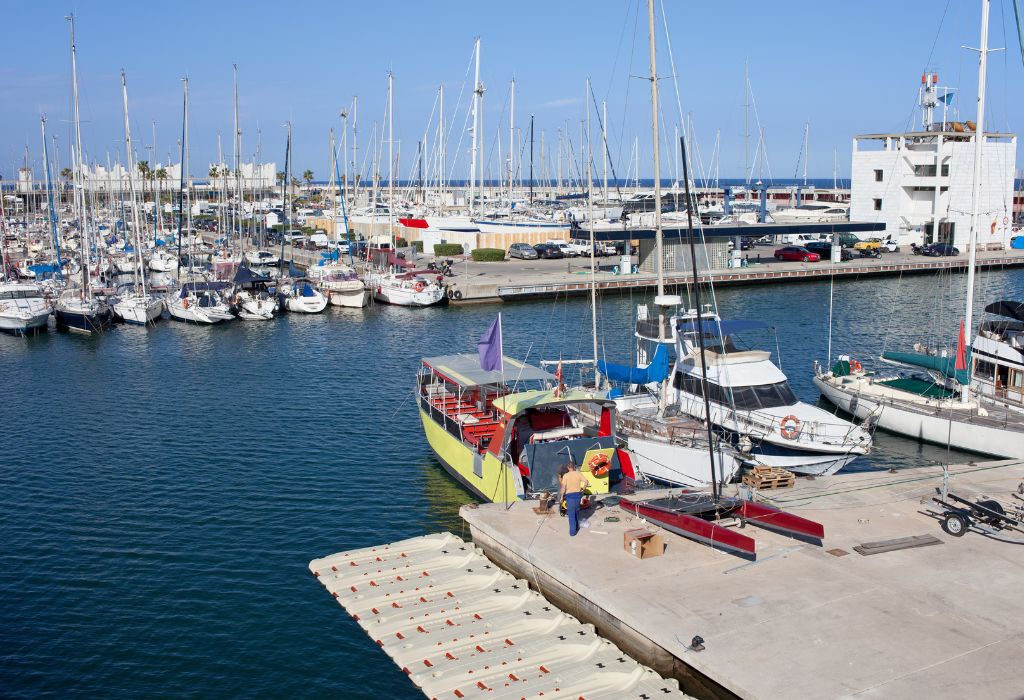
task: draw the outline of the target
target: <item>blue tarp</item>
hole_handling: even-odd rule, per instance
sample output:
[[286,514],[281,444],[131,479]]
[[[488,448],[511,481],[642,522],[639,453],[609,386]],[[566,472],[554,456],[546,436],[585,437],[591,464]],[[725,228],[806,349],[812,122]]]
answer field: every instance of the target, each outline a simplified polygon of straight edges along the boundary
[[1012,237],[1010,245],[1012,249],[1024,249],[1024,236],[1017,236],[1013,238]]
[[309,283],[304,283],[301,294],[304,297],[308,298],[316,296],[315,292]]
[[663,344],[658,346],[650,363],[645,367],[633,367],[606,362],[602,360],[598,360],[598,370],[612,381],[634,384],[644,384],[663,381],[668,375],[669,368],[667,347]]
[[[726,336],[743,331],[750,330],[769,328],[768,324],[760,321],[748,320],[726,320],[702,319],[701,326],[705,335],[718,336],[720,326],[722,334]],[[696,332],[697,324],[695,320],[679,321],[678,329],[682,332]]]
[[329,252],[321,252],[321,259],[318,264],[321,266],[328,262],[335,261],[339,261],[339,253],[337,249]]

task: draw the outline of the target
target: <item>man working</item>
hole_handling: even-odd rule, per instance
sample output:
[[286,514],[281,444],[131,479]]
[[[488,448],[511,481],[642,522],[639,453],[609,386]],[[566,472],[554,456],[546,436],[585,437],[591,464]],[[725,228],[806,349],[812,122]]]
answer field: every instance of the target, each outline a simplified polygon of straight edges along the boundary
[[589,487],[589,482],[578,470],[575,464],[571,461],[566,465],[567,471],[560,480],[559,503],[564,496],[569,524],[569,536],[575,536],[578,531],[578,518],[583,488]]

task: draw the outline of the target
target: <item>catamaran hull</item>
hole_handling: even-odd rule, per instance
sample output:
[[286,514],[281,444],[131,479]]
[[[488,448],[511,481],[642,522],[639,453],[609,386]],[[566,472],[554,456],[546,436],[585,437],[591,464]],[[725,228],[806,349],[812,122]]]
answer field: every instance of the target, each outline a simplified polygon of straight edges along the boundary
[[954,449],[1005,458],[1024,458],[1024,442],[1018,433],[993,426],[959,420],[951,420],[950,411],[939,411],[935,413],[926,413],[908,410],[892,403],[879,401],[861,393],[846,392],[819,376],[812,379],[823,396],[844,411],[861,419],[871,416],[876,425],[885,430],[908,438],[950,447]]
[[514,472],[488,451],[481,455],[450,433],[421,408],[420,415],[425,435],[433,453],[446,471],[457,481],[478,498],[486,502],[505,502],[519,500],[523,491],[522,481],[518,471]]
[[[689,446],[629,436],[627,440],[628,449],[632,456],[636,467],[648,478],[674,486],[702,486],[711,484],[712,480],[708,447]],[[715,456],[715,471],[720,483],[728,483],[735,477],[741,465],[732,453],[719,449]]]

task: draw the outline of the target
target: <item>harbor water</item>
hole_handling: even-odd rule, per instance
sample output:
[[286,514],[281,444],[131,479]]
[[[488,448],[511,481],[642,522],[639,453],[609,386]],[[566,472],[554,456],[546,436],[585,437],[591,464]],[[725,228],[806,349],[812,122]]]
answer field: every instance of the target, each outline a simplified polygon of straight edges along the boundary
[[[446,529],[465,534],[456,511],[471,497],[445,475],[428,450],[411,396],[420,357],[475,350],[477,339],[501,310],[506,354],[530,361],[587,356],[592,350],[588,299],[576,297],[517,304],[429,308],[330,309],[319,316],[286,315],[271,322],[196,327],[165,321],[153,328],[119,327],[96,339],[53,333],[33,338],[0,337],[2,456],[0,474],[0,684],[3,696],[274,697],[420,698],[420,694],[307,573],[310,558]],[[831,296],[833,355],[851,350],[869,367],[884,349],[908,349],[915,342],[950,346],[962,315],[963,274],[838,281]],[[815,282],[728,289],[716,295],[723,317],[764,319],[776,330],[743,337],[773,352],[801,399],[816,402],[811,362],[827,358],[830,323],[830,284]],[[599,302],[599,349],[611,361],[630,362],[634,306],[650,297],[608,296]],[[878,433],[874,452],[852,467],[908,469],[947,460],[961,462],[974,458]],[[1024,270],[980,273],[976,296],[980,308],[995,299],[1024,299]]]

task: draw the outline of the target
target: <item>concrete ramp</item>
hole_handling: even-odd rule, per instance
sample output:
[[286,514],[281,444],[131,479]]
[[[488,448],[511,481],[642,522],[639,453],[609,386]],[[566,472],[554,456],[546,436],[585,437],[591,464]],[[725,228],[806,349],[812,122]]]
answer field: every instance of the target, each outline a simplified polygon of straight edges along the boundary
[[447,532],[332,555],[310,562],[310,570],[339,603],[429,698],[565,698],[608,699],[687,698],[674,679],[667,680],[622,653],[615,645],[596,635],[592,625],[585,625],[549,604],[541,595],[530,590],[527,583],[496,567],[476,547]]

